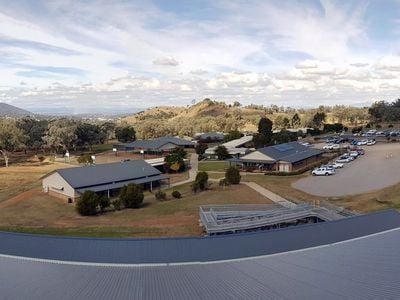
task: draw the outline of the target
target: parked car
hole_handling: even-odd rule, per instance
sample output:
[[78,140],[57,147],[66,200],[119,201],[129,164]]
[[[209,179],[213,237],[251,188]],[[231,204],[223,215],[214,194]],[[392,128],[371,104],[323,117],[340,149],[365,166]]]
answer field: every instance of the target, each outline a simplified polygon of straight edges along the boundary
[[334,165],[328,164],[324,165],[321,165],[320,168],[325,168],[330,170],[334,170],[336,169],[332,166]]
[[316,176],[320,176],[322,175],[326,176],[333,175],[335,174],[335,170],[334,169],[324,168],[317,168],[312,171],[312,175]]
[[358,153],[357,151],[351,151],[349,154],[349,156],[356,158],[357,158],[359,154]]
[[337,163],[348,163],[352,161],[353,160],[349,157],[345,158],[340,157],[342,158],[337,159],[336,162]]
[[336,150],[340,149],[340,145],[336,144],[330,144],[323,146],[323,149],[326,150]]
[[359,145],[367,145],[368,141],[369,140],[363,139],[365,140],[358,141],[357,144],[357,145],[361,146]]
[[334,169],[343,168],[344,164],[342,163],[340,163],[336,161],[336,162],[331,163],[330,165],[333,166]]
[[364,155],[365,153],[364,149],[360,148],[355,150],[355,152],[356,150],[359,155]]
[[376,141],[374,140],[369,140],[368,139],[367,146],[371,146],[376,144]]

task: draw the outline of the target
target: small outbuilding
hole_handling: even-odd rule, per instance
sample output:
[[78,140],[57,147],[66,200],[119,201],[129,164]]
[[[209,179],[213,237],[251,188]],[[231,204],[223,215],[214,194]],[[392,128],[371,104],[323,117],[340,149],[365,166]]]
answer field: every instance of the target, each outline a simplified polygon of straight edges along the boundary
[[85,191],[90,190],[102,195],[109,197],[116,196],[122,187],[131,183],[142,185],[145,189],[150,190],[161,185],[163,180],[169,180],[166,176],[162,175],[160,171],[143,160],[130,160],[121,162],[87,166],[74,168],[61,169],[51,172],[42,178],[43,191],[45,192],[72,202],[81,196]]

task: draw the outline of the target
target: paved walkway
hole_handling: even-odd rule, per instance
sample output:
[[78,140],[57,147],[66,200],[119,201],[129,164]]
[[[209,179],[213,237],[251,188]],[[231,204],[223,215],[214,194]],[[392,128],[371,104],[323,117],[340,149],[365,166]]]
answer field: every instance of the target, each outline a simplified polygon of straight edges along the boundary
[[198,171],[198,155],[194,153],[192,153],[190,159],[190,164],[191,168],[189,170],[189,178],[183,181],[177,182],[170,185],[170,187],[173,187],[188,183],[192,182],[194,181]]
[[276,203],[284,207],[291,208],[295,208],[296,204],[287,200],[276,194],[253,182],[241,182],[256,191],[267,198]]

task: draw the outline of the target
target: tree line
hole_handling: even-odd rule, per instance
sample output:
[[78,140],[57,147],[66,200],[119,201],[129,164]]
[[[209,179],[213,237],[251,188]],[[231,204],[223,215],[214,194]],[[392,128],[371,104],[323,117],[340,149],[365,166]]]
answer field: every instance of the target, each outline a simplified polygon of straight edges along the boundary
[[93,145],[102,144],[112,139],[116,138],[122,142],[130,142],[136,140],[136,133],[133,127],[129,126],[118,126],[113,122],[91,122],[69,119],[65,118],[52,120],[39,120],[29,117],[19,119],[7,119],[9,118],[0,119],[0,153],[5,161],[6,166],[8,166],[9,158],[9,154],[17,150],[35,150],[37,154],[41,150],[47,150],[54,153],[64,152],[68,150],[86,149],[93,150]]

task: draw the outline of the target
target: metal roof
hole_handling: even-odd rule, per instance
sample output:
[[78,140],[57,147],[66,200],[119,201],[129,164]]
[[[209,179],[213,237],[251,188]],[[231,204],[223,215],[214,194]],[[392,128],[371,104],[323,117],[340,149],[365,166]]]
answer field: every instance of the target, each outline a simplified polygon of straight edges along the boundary
[[144,178],[161,174],[161,172],[143,160],[130,160],[128,161],[124,161],[113,163],[86,166],[82,167],[74,168],[60,169],[56,171],[75,189],[89,187],[111,184]]
[[[384,221],[387,213],[382,213],[381,220],[375,219],[377,215],[358,217],[348,219],[364,219],[365,224],[346,224],[350,227],[338,229],[342,234],[340,243],[329,237],[333,232],[320,229],[321,233],[313,237],[316,242],[315,247],[299,250],[239,259],[205,262],[193,260],[186,264],[122,265],[67,263],[61,261],[33,260],[0,255],[0,284],[1,298],[6,299],[181,299],[350,299],[398,299],[400,294],[399,278],[400,272],[400,261],[398,257],[400,245],[400,228],[384,231],[385,226],[362,232],[360,238],[355,232],[365,225],[371,229],[370,221]],[[276,243],[281,244],[290,237],[286,236],[270,239],[262,233],[207,239],[224,241],[237,239],[238,247],[251,249],[257,246],[257,242],[243,245],[243,236],[254,237],[260,235],[263,246]],[[306,234],[303,238],[303,233],[318,224],[288,230],[296,233],[294,243],[313,238]],[[65,248],[55,249],[64,253],[82,251],[82,247],[74,248],[75,244],[66,243]],[[29,254],[30,243],[23,242],[30,235],[23,235],[18,244],[13,244],[14,249],[24,247]],[[177,243],[175,250],[180,253],[190,252],[193,248]],[[111,250],[109,246],[104,250],[100,248],[90,254],[92,258]],[[62,238],[44,237],[45,246],[53,247],[52,242]],[[126,248],[127,239],[115,244],[112,248]],[[153,240],[148,240],[149,244],[140,250],[152,252]],[[0,249],[10,241],[0,234]],[[230,243],[220,245],[228,252],[235,252]],[[333,221],[324,224],[340,225],[346,221]],[[219,249],[210,248],[202,250],[207,254]],[[168,253],[171,249],[166,248],[159,251]],[[122,256],[135,255],[123,251]],[[190,244],[193,240],[183,239]],[[283,229],[274,232],[284,233]]]
[[104,191],[121,188],[124,186],[132,183],[137,184],[141,184],[153,182],[163,180],[169,178],[163,175],[156,175],[154,176],[153,176],[137,179],[125,181],[114,183],[102,185],[91,186],[77,189],[76,191],[80,193],[82,193],[88,190],[96,192]]
[[148,239],[112,239],[63,237],[10,233],[0,232],[0,253],[5,254],[48,259],[102,263],[171,263],[201,261],[201,262],[249,257],[270,254],[316,246],[332,243],[394,228],[400,227],[400,215],[395,209],[382,212],[357,216],[334,221],[320,223],[259,232],[210,237],[170,238]]
[[139,149],[147,149],[156,150],[169,143],[174,144],[178,146],[193,146],[196,144],[195,143],[183,139],[170,136],[165,136],[160,138],[152,140],[137,140],[133,142],[129,143],[122,144],[118,145],[126,148]]
[[277,161],[285,161],[294,163],[305,159],[319,155],[323,153],[321,150],[313,148],[307,147],[297,142],[291,142],[282,144],[261,148],[256,150],[272,158]]

